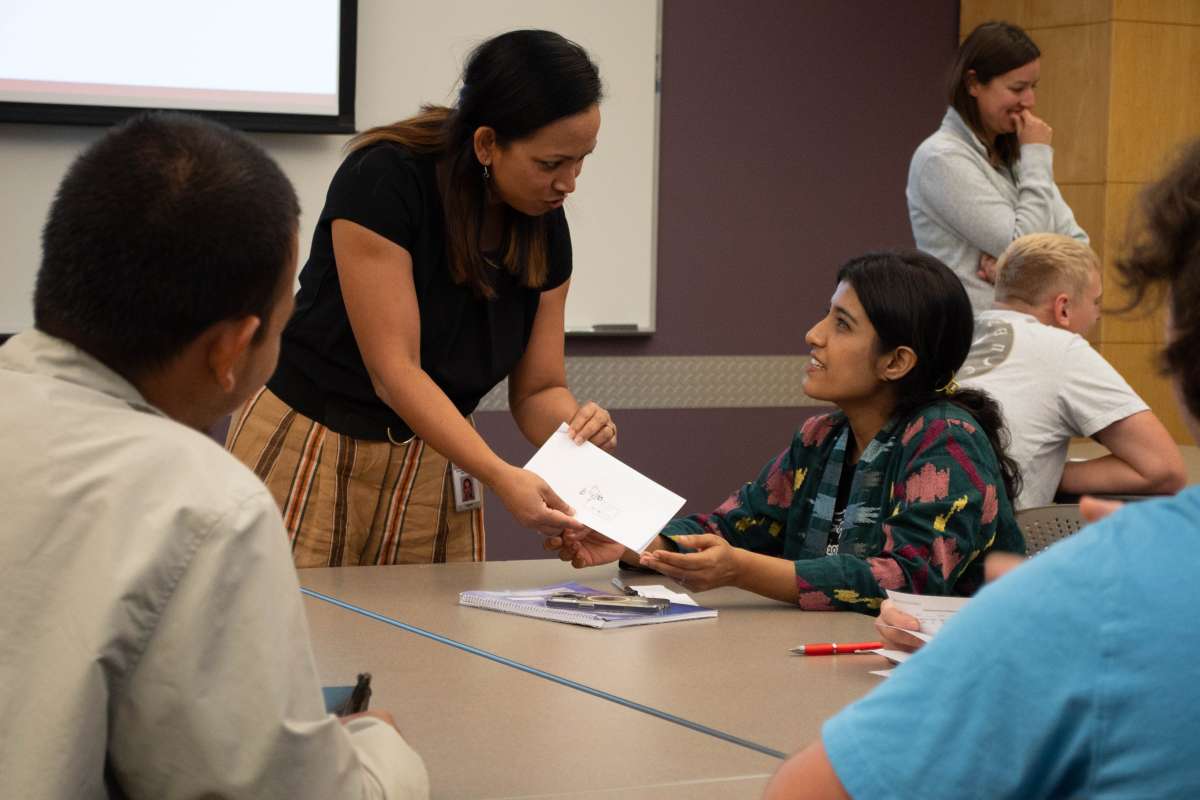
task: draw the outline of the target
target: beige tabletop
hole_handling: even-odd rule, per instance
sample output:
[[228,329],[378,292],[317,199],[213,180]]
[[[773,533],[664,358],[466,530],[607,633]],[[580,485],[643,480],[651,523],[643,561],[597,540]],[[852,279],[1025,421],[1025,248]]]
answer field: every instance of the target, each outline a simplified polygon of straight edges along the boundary
[[435,798],[713,798],[758,797],[779,760],[462,651],[379,623],[319,600],[305,599],[320,677],[326,685],[352,684],[359,670],[373,672],[372,708],[391,710],[405,736],[426,760]]
[[[881,657],[870,655],[799,657],[790,655],[787,648],[806,642],[872,640],[875,636],[871,618],[849,612],[807,612],[730,587],[695,595],[696,600],[721,612],[719,618],[615,629],[599,630],[459,606],[458,592],[469,589],[524,589],[572,580],[600,589],[609,588],[616,566],[577,570],[554,560],[299,570],[304,587],[546,672],[787,754],[817,738],[822,721],[881,682],[869,672],[887,665]],[[367,619],[371,640],[395,642],[395,647],[410,647],[421,637]],[[661,576],[639,576],[629,582],[672,584]],[[460,660],[486,662],[486,658],[459,653]]]

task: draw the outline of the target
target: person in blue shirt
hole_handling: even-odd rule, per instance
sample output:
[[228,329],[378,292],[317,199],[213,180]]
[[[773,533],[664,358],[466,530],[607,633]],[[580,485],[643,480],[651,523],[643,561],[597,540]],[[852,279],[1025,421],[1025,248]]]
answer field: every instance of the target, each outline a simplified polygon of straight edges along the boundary
[[[1200,487],[1170,498],[1134,504],[1116,511],[986,587],[928,643],[873,692],[826,722],[820,740],[786,761],[767,788],[767,798],[846,797],[895,798],[1200,797],[1200,697],[1190,680],[1200,648],[1200,631],[1189,596],[1199,564],[1193,555],[1200,532]],[[1117,266],[1134,307],[1165,288],[1170,325],[1163,360],[1175,383],[1192,436],[1200,441],[1200,178],[1200,142],[1193,142],[1170,172],[1144,194],[1142,234]]]

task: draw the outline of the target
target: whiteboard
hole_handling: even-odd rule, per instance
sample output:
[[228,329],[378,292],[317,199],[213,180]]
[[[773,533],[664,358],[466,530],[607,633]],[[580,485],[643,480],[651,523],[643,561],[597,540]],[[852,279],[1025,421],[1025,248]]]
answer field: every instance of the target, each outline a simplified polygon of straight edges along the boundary
[[[465,55],[484,38],[515,28],[536,27],[554,30],[584,46],[599,67],[605,91],[597,150],[586,161],[575,192],[564,204],[574,245],[574,270],[565,318],[569,333],[594,333],[597,327],[618,326],[609,332],[654,331],[661,3],[657,0],[440,0],[434,3],[391,0],[359,0],[356,123],[360,130],[411,116],[422,103],[453,103]],[[39,235],[54,191],[74,156],[103,133],[97,128],[7,124],[0,131],[0,237],[7,243],[6,258],[0,265],[0,332],[15,332],[32,324],[32,289],[40,255]],[[278,162],[295,185],[301,201],[300,258],[305,261],[328,185],[344,154],[345,136],[306,134],[251,134]]]
[[423,101],[453,104],[464,59],[475,45],[493,35],[517,28],[551,29],[583,46],[598,66],[606,95],[601,105],[602,122],[596,150],[586,161],[575,191],[565,204],[574,250],[574,271],[565,315],[568,332],[593,332],[596,326],[636,326],[639,332],[654,331],[657,198],[658,99],[661,4],[656,0],[440,0],[436,2],[391,2],[385,0],[361,4],[359,34],[359,129],[390,122],[414,112]]

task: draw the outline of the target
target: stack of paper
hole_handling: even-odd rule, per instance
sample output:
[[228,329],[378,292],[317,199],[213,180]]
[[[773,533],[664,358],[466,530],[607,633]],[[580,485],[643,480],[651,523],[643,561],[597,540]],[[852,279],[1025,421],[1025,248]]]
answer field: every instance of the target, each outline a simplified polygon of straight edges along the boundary
[[[888,590],[888,597],[898,609],[920,621],[919,631],[895,628],[927,643],[946,622],[965,605],[969,598],[940,596],[919,595]],[[871,652],[879,654],[896,664],[902,663],[912,655],[906,651],[883,648]],[[887,677],[892,669],[872,671],[872,674]]]

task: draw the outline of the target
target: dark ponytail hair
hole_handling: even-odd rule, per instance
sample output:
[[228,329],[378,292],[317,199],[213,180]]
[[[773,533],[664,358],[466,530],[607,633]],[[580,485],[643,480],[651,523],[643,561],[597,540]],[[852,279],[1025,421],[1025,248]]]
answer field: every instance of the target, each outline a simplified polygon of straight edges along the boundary
[[897,400],[892,416],[901,420],[934,403],[949,402],[967,411],[983,428],[999,462],[1004,484],[1010,498],[1016,498],[1021,482],[1019,466],[1007,455],[1009,437],[999,405],[985,392],[961,387],[948,393],[956,373],[966,359],[973,337],[973,315],[969,299],[959,278],[937,258],[917,250],[869,253],[849,261],[838,271],[837,280],[852,286],[877,334],[881,353],[906,345],[916,354],[916,365],[894,385]]
[[[423,106],[419,115],[387,126],[372,128],[353,138],[347,148],[352,151],[383,141],[397,142],[414,153],[434,154],[444,159],[447,175],[441,191],[445,217],[449,267],[456,282],[468,284],[479,295],[489,297],[494,294],[480,246],[487,188],[474,148],[473,136],[478,127],[492,127],[500,146],[529,137],[547,124],[585,111],[603,98],[598,69],[581,46],[546,30],[516,30],[493,37],[476,47],[467,58],[455,107]],[[546,217],[530,217],[505,206],[500,267],[521,278],[523,285],[534,289],[544,284],[549,270]]]
[[1040,57],[1040,50],[1024,30],[1007,22],[986,22],[975,28],[962,43],[950,72],[947,90],[949,103],[985,144],[989,151],[996,154],[1004,165],[1010,167],[1020,159],[1020,146],[1016,133],[1001,134],[994,142],[986,139],[976,99],[971,96],[967,84],[968,73],[973,71],[979,84],[986,84],[998,76],[1025,65]]

